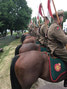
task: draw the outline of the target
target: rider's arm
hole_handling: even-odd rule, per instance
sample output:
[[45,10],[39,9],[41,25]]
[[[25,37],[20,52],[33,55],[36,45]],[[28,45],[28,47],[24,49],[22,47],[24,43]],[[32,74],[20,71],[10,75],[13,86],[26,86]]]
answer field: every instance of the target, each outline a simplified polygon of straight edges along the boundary
[[64,44],[67,44],[67,34],[66,36],[62,29],[58,26],[56,26],[54,30],[54,34],[53,34],[55,38],[59,41]]

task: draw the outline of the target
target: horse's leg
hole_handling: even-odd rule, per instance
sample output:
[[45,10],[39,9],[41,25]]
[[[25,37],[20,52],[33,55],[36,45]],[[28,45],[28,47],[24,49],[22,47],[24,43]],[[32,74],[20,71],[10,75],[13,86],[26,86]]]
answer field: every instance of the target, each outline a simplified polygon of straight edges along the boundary
[[36,81],[40,76],[42,72],[43,64],[42,54],[41,56],[40,53],[41,52],[34,52],[36,51],[32,52],[32,55],[31,52],[25,53],[25,56],[24,57],[20,57],[20,59],[16,62],[15,67],[15,72],[19,82],[21,84],[22,88],[23,89],[30,89],[30,88],[35,81],[36,83]]

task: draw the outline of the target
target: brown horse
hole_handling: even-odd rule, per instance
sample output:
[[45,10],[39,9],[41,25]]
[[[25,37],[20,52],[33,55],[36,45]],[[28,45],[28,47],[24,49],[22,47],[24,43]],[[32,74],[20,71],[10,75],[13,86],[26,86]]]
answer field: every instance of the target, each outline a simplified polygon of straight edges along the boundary
[[28,33],[27,35],[23,35],[21,36],[21,40],[22,44],[18,45],[15,50],[15,56],[19,54],[19,50],[23,44],[31,43],[35,43],[36,42],[36,38],[32,36],[31,37]]
[[21,53],[33,50],[39,50],[40,52],[40,45],[35,43],[26,43],[28,44],[23,44],[19,50],[19,53]]
[[30,38],[26,38],[23,43],[24,44],[31,43],[35,43],[36,42],[36,38],[32,36]]
[[[12,89],[30,89],[32,85],[32,84],[36,82],[38,78],[41,78],[47,81],[52,82],[53,82],[51,79],[49,69],[49,62],[48,57],[49,59],[48,55],[43,53],[39,51],[30,51],[22,53],[17,56],[13,58],[10,71],[11,81]],[[59,82],[65,79],[66,78],[66,74],[65,74],[60,77],[59,78],[57,81],[53,81],[55,82]]]

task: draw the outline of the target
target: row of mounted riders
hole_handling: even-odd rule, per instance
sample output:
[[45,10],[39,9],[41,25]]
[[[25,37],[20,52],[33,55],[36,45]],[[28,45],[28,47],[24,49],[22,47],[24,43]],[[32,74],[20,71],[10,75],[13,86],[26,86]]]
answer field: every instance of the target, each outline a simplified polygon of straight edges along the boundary
[[[25,35],[22,35],[21,40],[22,44],[20,44],[20,45],[16,47],[15,52],[15,56],[12,61],[10,69],[10,76],[12,89],[30,89],[32,85],[36,82],[38,78],[41,78],[47,81],[52,82],[59,82],[65,79],[66,79],[66,72],[67,74],[66,68],[62,73],[61,71],[61,75],[60,73],[55,80],[52,78],[51,66],[50,57],[54,56],[49,54],[51,53],[47,52],[48,51],[47,48],[46,49],[43,45],[42,47],[39,41],[36,41],[36,38],[28,34]],[[57,63],[58,65],[55,64],[55,68],[57,71],[57,73],[61,70],[61,66],[60,68],[61,64],[59,63]],[[52,75],[55,77],[56,75],[56,73]],[[59,71],[58,70],[59,67]]]

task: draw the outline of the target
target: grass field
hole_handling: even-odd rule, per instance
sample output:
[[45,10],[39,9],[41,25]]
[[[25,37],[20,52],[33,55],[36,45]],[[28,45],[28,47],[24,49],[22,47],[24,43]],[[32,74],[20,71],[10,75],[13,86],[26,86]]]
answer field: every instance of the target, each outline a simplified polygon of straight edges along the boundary
[[12,36],[8,36],[5,38],[0,39],[0,47],[2,47],[4,51],[5,52],[0,53],[0,89],[11,89],[10,80],[10,75],[9,77],[10,73],[10,67],[11,61],[14,56],[14,53],[16,46],[20,44],[20,40],[19,39],[15,39],[15,36],[10,37]]
[[8,36],[0,38],[0,48],[3,48],[4,46],[8,46],[10,43],[16,39],[16,36],[14,35],[12,36]]

